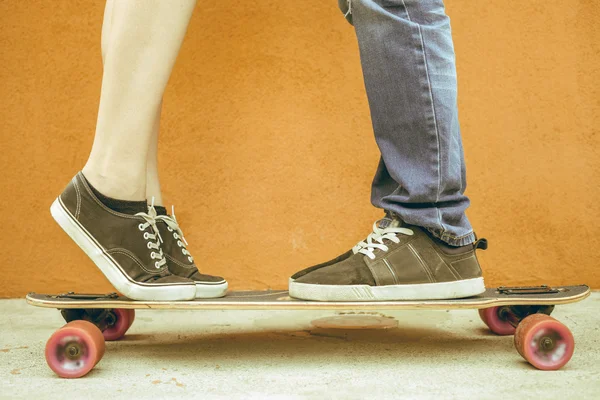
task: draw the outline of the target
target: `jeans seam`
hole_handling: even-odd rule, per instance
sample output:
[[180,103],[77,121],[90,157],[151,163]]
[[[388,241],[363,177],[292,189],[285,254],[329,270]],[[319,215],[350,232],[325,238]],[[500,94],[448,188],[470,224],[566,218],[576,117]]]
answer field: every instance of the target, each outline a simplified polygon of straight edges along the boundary
[[[433,98],[433,94],[431,90],[431,84],[426,57],[424,41],[420,25],[416,23],[419,35],[423,57],[423,59],[428,86],[429,97],[430,99],[435,129],[437,150],[437,157],[438,185],[436,197],[436,203],[439,202],[441,185],[441,170],[440,147],[439,129],[437,123],[437,116],[435,110]],[[401,0],[409,21],[412,22],[409,12],[404,0]],[[438,208],[438,218],[440,227],[444,233],[446,230],[443,225],[440,213]]]
[[[433,99],[433,94],[431,90],[431,81],[429,75],[428,67],[426,58],[424,41],[420,25],[417,25],[421,42],[422,49],[423,55],[423,59],[428,86],[429,96],[431,103],[431,105],[434,123],[436,137],[437,153],[437,163],[438,181],[438,185],[436,197],[436,203],[439,202],[440,197],[441,185],[441,171],[440,148],[440,144],[439,131],[437,123],[437,116],[435,110]],[[445,232],[440,213],[438,208],[438,218],[440,227],[444,233]]]
[[440,154],[439,131],[437,123],[437,118],[434,105],[433,98],[433,94],[431,90],[431,82],[429,74],[425,51],[425,47],[422,33],[420,25],[417,25],[418,30],[423,54],[423,59],[428,86],[429,97],[430,99],[433,117],[436,137],[437,151],[438,165],[438,188],[436,198],[436,202],[439,202],[441,182],[440,159]]
[[436,208],[440,226],[442,229],[442,234],[443,236],[446,232],[446,230],[444,226],[442,221],[442,217],[440,208]]

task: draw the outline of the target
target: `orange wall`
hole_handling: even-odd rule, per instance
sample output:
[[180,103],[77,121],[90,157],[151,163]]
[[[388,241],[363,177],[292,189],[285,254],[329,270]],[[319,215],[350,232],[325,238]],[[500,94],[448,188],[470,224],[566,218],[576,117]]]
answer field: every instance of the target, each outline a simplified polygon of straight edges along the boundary
[[[337,255],[365,237],[380,212],[369,205],[369,191],[378,156],[371,128],[354,33],[338,12],[336,1],[308,0],[303,3],[275,0],[259,0],[246,7],[233,0],[199,2],[165,97],[160,144],[161,175],[166,201],[174,203],[193,253],[206,271],[227,276],[233,289],[286,287],[288,276],[299,269]],[[469,216],[479,236],[489,238],[490,249],[479,253],[488,285],[587,283],[600,289],[600,73],[600,4],[595,0],[562,2],[523,0],[518,7],[507,1],[448,0],[458,60],[460,114],[468,172]],[[2,278],[0,297],[22,296],[29,291],[53,292],[69,290],[101,292],[111,289],[101,274],[50,218],[49,205],[85,161],[92,143],[101,81],[100,36],[103,2],[71,1],[0,1],[0,100],[2,227],[0,246]]]

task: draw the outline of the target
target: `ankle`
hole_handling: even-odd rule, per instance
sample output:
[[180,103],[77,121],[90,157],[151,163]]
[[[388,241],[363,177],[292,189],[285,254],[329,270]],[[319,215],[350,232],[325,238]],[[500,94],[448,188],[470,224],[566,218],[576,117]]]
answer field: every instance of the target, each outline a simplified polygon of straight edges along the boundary
[[100,171],[87,165],[81,170],[87,181],[98,191],[104,195],[116,199],[130,201],[146,201],[146,187],[145,176],[140,178],[130,174],[118,174],[108,173],[104,171]]
[[114,211],[124,214],[134,215],[134,214],[147,212],[148,206],[146,201],[136,201],[116,199],[105,195],[92,185],[82,173],[80,177],[96,199],[106,207]]

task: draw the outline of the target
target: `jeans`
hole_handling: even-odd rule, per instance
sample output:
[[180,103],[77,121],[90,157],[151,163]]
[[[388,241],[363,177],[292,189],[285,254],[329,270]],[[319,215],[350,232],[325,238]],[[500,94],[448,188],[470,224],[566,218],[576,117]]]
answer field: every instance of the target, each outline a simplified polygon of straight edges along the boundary
[[475,236],[465,212],[471,201],[464,194],[466,187],[466,171],[458,118],[455,58],[449,18],[446,14],[442,0],[338,0],[340,8],[355,29],[375,137],[381,156],[372,185],[371,203],[375,206],[396,214],[405,222],[425,228],[436,237],[452,245],[459,246],[474,242]]

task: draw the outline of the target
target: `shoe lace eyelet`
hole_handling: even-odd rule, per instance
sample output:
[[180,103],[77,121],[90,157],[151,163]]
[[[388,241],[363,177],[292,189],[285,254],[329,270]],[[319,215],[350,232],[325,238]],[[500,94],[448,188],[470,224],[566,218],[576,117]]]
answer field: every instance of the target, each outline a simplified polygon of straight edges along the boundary
[[167,228],[169,232],[173,232],[173,229],[171,227],[167,227]]
[[151,243],[152,242],[147,242],[147,248],[150,249],[152,248]]
[[144,239],[148,239],[149,237],[149,233],[148,232],[144,232],[144,236],[143,234]]
[[157,264],[159,263],[157,262],[154,263],[155,267],[155,268],[159,269],[161,267]]
[[140,231],[144,231],[144,227],[142,223],[141,222],[138,226],[138,228]]
[[183,245],[181,241],[179,240],[178,239],[177,244],[179,247],[184,247],[181,245]]
[[192,263],[193,262],[193,258],[192,257],[188,257],[189,262]]

